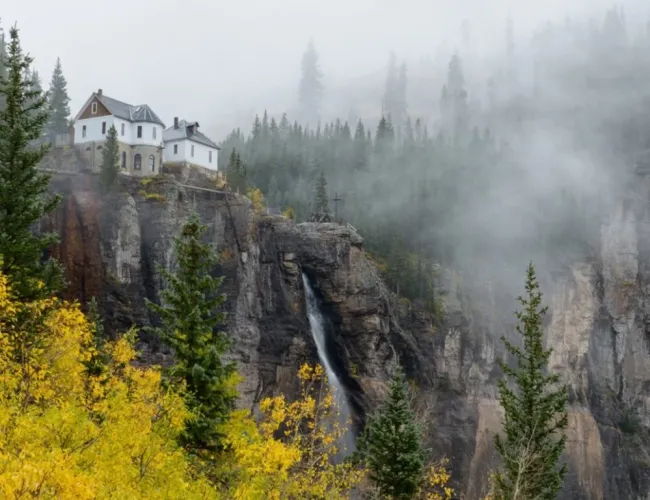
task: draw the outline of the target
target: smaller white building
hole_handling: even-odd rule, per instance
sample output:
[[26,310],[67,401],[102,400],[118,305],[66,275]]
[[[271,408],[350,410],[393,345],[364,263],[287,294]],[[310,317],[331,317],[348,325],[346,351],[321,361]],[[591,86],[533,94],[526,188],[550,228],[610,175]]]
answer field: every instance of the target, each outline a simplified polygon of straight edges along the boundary
[[208,169],[218,171],[218,153],[220,150],[219,146],[198,130],[199,126],[198,122],[189,122],[185,120],[179,120],[176,116],[173,126],[168,128],[163,131],[163,139],[164,143],[163,160],[165,164],[174,164],[181,163],[194,165]]

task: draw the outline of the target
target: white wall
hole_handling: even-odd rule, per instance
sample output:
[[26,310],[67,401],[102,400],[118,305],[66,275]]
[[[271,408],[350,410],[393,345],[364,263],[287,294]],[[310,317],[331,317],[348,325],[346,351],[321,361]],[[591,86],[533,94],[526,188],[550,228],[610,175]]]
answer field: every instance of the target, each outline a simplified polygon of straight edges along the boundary
[[[105,139],[105,137],[102,133],[102,122],[106,122],[106,130],[108,131],[114,120],[113,116],[109,115],[110,116],[95,117],[76,121],[74,125],[75,132],[74,139],[75,144],[79,144],[87,142],[97,141],[101,141]],[[82,132],[83,126],[86,126],[86,137],[83,137]]]
[[[209,169],[218,171],[218,150],[186,139],[178,140],[166,142],[163,156],[164,162],[185,162],[200,166]],[[178,145],[178,153],[174,155],[174,145]],[[209,151],[212,151],[212,162],[209,161]],[[194,156],[192,156],[192,145],[194,148]]]
[[[163,127],[158,124],[140,122],[132,123],[125,120],[109,115],[108,116],[96,117],[78,120],[74,125],[75,133],[75,144],[79,144],[88,142],[105,140],[105,136],[102,132],[102,123],[106,121],[106,132],[113,125],[115,125],[119,142],[131,145],[143,145],[158,146],[162,145],[162,135]],[[142,138],[137,138],[137,132],[138,126],[142,126]],[[86,138],[82,137],[82,129],[85,124],[86,128]],[[121,127],[124,123],[125,132],[123,136],[121,133]],[[156,128],[156,139],[153,139],[153,128]]]
[[[163,152],[163,162],[179,162],[186,161],[185,158],[186,154],[185,151],[185,147],[188,141],[184,140],[177,140],[165,142],[165,146]],[[177,152],[178,153],[174,154],[174,146],[177,146]]]

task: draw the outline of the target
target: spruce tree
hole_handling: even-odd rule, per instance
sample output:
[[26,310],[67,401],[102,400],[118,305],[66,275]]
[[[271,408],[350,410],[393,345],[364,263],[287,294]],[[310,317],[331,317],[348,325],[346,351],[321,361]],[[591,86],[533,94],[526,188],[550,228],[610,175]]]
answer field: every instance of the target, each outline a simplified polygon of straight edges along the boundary
[[102,161],[100,175],[100,179],[103,190],[106,192],[110,191],[114,186],[117,180],[120,171],[119,164],[119,148],[117,136],[117,131],[114,125],[112,125],[108,130],[107,136],[102,153]]
[[[523,338],[523,349],[502,338],[507,351],[517,363],[513,369],[503,361],[498,362],[507,377],[499,382],[500,401],[505,413],[503,435],[497,435],[495,439],[496,448],[502,459],[502,468],[496,475],[495,500],[554,500],[561,490],[567,469],[565,464],[558,468],[558,463],[565,447],[566,437],[563,433],[567,426],[567,386],[558,388],[559,374],[547,375],[547,366],[552,350],[543,348],[543,330],[542,319],[548,307],[541,307],[542,296],[532,263],[527,267],[526,290],[527,297],[518,299],[523,309],[515,314],[519,322],[516,330]],[[516,390],[509,386],[508,379],[513,379]]]
[[[2,258],[1,271],[11,277],[14,290],[22,300],[51,295],[63,285],[61,268],[52,260],[42,261],[43,253],[56,242],[57,238],[54,234],[35,235],[32,231],[35,224],[54,210],[59,202],[59,197],[47,194],[50,177],[38,171],[37,167],[48,151],[45,144],[33,144],[41,137],[48,115],[45,109],[46,101],[41,92],[33,88],[33,82],[26,78],[32,59],[21,51],[17,27],[10,30],[10,41],[6,60],[7,78],[0,78],[0,95],[7,105],[0,112],[0,254]],[[35,280],[40,280],[45,286],[38,286]]]
[[302,59],[301,66],[301,79],[299,87],[299,97],[300,111],[303,121],[307,125],[314,125],[319,122],[323,88],[322,79],[323,75],[320,69],[319,62],[319,58],[313,41],[310,41]]
[[319,213],[329,213],[329,202],[327,192],[327,182],[325,177],[323,173],[321,172],[317,180],[315,192],[314,212]]
[[222,359],[232,343],[226,333],[218,329],[225,321],[225,313],[219,311],[226,299],[225,295],[218,293],[223,281],[222,277],[215,278],[210,275],[217,262],[216,252],[209,244],[201,242],[207,226],[201,224],[197,215],[193,214],[183,226],[179,237],[175,238],[174,246],[178,267],[174,273],[160,268],[161,273],[167,282],[167,286],[162,293],[162,304],[158,305],[148,301],[149,308],[160,317],[162,325],[157,331],[165,343],[173,349],[176,362],[168,373],[170,381],[185,382],[188,406],[195,416],[186,425],[182,440],[185,445],[197,452],[218,450],[220,446],[219,424],[225,422],[234,406],[236,391],[232,383],[235,365]]
[[232,190],[242,194],[247,193],[248,185],[246,167],[243,163],[239,154],[235,149],[233,149],[230,156],[229,162],[226,169],[227,181]]
[[421,430],[415,420],[415,415],[410,406],[408,384],[401,367],[397,367],[389,386],[389,392],[387,400],[379,410],[370,416],[358,443],[358,457],[367,465],[370,477],[377,487],[381,495],[390,498],[404,500],[414,498],[419,488],[423,475],[425,460],[424,453],[421,447]]
[[[0,81],[6,79],[7,73],[7,64],[6,41],[4,31],[0,25]],[[0,112],[5,106],[5,97],[0,92]]]
[[70,114],[69,102],[70,100],[67,91],[67,83],[62,71],[61,61],[58,57],[51,79],[48,98],[49,120],[46,129],[49,138],[53,142],[57,134],[67,134]]

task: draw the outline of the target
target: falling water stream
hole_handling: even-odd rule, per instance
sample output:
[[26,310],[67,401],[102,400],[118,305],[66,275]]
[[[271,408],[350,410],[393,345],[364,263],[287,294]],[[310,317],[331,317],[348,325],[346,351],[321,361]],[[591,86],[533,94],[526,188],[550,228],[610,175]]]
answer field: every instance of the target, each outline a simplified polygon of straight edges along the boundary
[[355,437],[350,425],[350,421],[351,413],[349,404],[346,397],[344,389],[337,375],[333,369],[326,346],[326,339],[323,318],[316,298],[307,277],[303,274],[302,276],[306,298],[306,306],[308,318],[312,335],[316,345],[319,358],[325,370],[330,388],[339,409],[339,423],[347,428],[346,432],[342,437],[338,447],[342,450],[339,454],[340,459],[347,456],[353,452],[355,448]]

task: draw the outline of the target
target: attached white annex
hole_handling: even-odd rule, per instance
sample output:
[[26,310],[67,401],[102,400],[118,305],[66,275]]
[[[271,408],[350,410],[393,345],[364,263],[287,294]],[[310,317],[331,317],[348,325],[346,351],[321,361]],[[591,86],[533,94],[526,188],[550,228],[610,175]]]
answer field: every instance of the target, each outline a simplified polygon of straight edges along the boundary
[[91,95],[74,119],[74,142],[86,155],[91,163],[91,167],[95,168],[101,163],[101,151],[110,127],[115,125],[120,151],[120,162],[122,169],[126,172],[138,175],[149,175],[153,172],[160,172],[162,168],[164,143],[163,138],[164,123],[147,104],[133,105],[108,97],[100,89]]
[[164,147],[163,160],[165,164],[187,164],[194,165],[208,169],[218,171],[218,154],[220,147],[198,130],[199,126],[198,122],[190,122],[174,118],[174,125],[163,131]]

